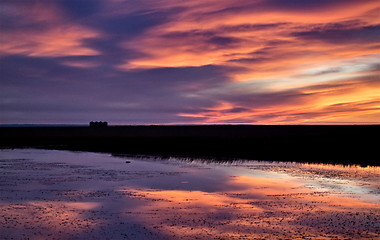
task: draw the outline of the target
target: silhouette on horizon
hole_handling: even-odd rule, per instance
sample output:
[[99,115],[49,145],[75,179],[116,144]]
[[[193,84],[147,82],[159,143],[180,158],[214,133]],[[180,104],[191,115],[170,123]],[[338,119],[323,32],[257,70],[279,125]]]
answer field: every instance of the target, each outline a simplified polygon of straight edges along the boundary
[[106,127],[108,126],[108,122],[104,121],[106,122],[98,121],[91,121],[89,124],[90,127]]

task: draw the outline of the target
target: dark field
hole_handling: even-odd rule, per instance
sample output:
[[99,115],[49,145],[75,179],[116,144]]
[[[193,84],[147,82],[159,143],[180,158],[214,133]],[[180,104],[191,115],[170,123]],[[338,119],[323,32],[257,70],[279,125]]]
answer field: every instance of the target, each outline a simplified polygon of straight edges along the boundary
[[380,166],[379,147],[380,125],[257,125],[214,125],[210,126],[120,126],[98,127],[0,127],[0,147],[32,147],[54,149],[62,149],[101,152],[109,152],[118,154],[174,156],[191,157],[201,157],[219,159],[235,159],[272,160],[353,164]]

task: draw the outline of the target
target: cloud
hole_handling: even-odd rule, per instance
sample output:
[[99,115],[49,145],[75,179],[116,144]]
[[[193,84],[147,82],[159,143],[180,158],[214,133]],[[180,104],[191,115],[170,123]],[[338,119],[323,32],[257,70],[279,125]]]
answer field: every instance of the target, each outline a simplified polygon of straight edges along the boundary
[[[297,6],[289,16],[289,9],[284,1],[277,1],[253,2],[239,1],[233,5],[218,3],[213,7],[208,4],[198,5],[194,3],[191,8],[185,5],[175,16],[182,21],[172,21],[155,26],[149,29],[138,38],[125,42],[124,47],[128,49],[133,49],[145,54],[138,57],[126,60],[119,67],[124,70],[153,68],[162,67],[183,67],[213,65],[241,67],[242,71],[229,76],[232,81],[251,81],[302,74],[306,69],[310,69],[325,65],[339,65],[338,61],[343,61],[377,53],[373,48],[377,38],[377,30],[373,27],[377,20],[367,16],[368,12],[380,6],[372,1],[359,2],[355,1],[341,1],[333,3],[329,1],[313,1],[308,3],[296,1],[288,3]],[[331,7],[335,12],[326,20],[325,14]],[[305,8],[311,9],[311,13],[304,13]],[[340,44],[339,48],[330,45],[331,43]],[[360,41],[361,46],[352,46]],[[351,7],[356,7],[354,12]]]
[[380,114],[380,77],[364,77],[366,78],[342,80],[337,82],[316,85],[284,91],[276,92],[254,93],[243,92],[247,89],[240,89],[239,95],[235,92],[229,94],[225,93],[218,96],[214,96],[214,99],[219,99],[219,104],[214,107],[204,109],[200,109],[198,113],[181,113],[180,115],[189,117],[194,116],[207,118],[206,122],[221,123],[271,123],[273,124],[286,123],[331,122],[339,121],[340,122],[349,122],[353,119],[362,122],[378,122],[378,117]]
[[74,17],[75,18],[81,18],[90,16],[95,14],[102,10],[102,7],[104,7],[103,2],[99,0],[91,0],[91,3],[88,2],[88,0],[59,0],[57,1],[60,7],[70,18]]
[[[214,104],[213,99],[191,95],[196,90],[212,87],[223,83],[223,73],[227,70],[212,66],[207,66],[200,68],[164,68],[130,72],[114,71],[110,75],[108,67],[96,67],[89,69],[62,63],[63,61],[74,61],[77,57],[72,57],[49,59],[45,57],[9,56],[0,58],[2,82],[0,105],[3,114],[1,120],[5,122],[26,121],[25,119],[35,122],[41,119],[57,122],[67,121],[72,116],[76,116],[76,123],[87,122],[96,119],[106,119],[112,122],[145,123],[168,123],[187,122],[195,120],[184,117],[176,116],[178,112],[186,109],[191,112],[191,108],[196,108],[200,106],[210,106]],[[81,61],[94,61],[97,57],[78,57]]]
[[370,5],[375,2],[370,0],[365,0],[360,2],[353,0],[337,0],[333,1],[327,0],[311,0],[307,1],[299,0],[267,0],[260,3],[264,6],[270,7],[270,8],[279,10],[288,11],[300,11],[315,12],[324,10],[329,9],[337,9],[335,8],[343,9],[353,7],[363,7],[366,5]]
[[1,26],[2,33],[0,40],[0,56],[15,54],[19,54],[31,56],[52,56],[50,57],[73,55],[94,55],[99,54],[93,49],[89,48],[83,44],[83,40],[98,37],[99,33],[82,25],[71,23],[67,23],[62,16],[61,11],[51,4],[45,4],[39,1],[25,2],[25,5],[21,4],[23,2],[6,2],[2,3],[2,19],[11,19],[5,21]]
[[172,0],[156,1],[70,1],[2,1],[0,19],[0,65],[1,86],[0,106],[3,123],[37,121],[64,121],[87,122],[97,118],[116,123],[298,123],[343,121],[378,122],[379,116],[378,102],[379,88],[378,82],[380,46],[379,41],[379,1],[317,1],[283,0],[252,1],[240,0],[232,2],[211,0],[177,1]]
[[338,29],[317,30],[302,32],[293,33],[295,36],[306,40],[318,40],[340,45],[347,43],[357,44],[370,43],[378,43],[380,40],[380,25],[372,25],[359,28]]

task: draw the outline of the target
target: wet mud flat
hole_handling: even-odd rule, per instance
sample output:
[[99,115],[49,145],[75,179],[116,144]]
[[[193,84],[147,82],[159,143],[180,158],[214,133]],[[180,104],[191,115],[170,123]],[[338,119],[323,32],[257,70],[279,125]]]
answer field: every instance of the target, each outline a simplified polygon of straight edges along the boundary
[[380,168],[321,164],[304,164],[291,162],[239,161],[213,162],[208,160],[198,159],[123,158],[97,153],[31,149],[2,149],[0,153],[0,239],[380,239]]

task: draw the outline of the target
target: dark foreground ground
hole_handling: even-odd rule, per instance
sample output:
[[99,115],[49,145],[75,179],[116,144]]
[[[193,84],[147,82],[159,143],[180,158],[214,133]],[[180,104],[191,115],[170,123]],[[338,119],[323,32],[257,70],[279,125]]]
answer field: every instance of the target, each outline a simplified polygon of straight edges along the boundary
[[109,152],[117,154],[141,154],[167,156],[202,157],[221,159],[242,158],[246,159],[263,160],[298,161],[370,165],[379,166],[380,162],[380,125],[281,125],[215,125],[211,126],[121,126],[99,127],[0,127],[0,146],[13,148],[22,147],[30,147],[101,152]]

